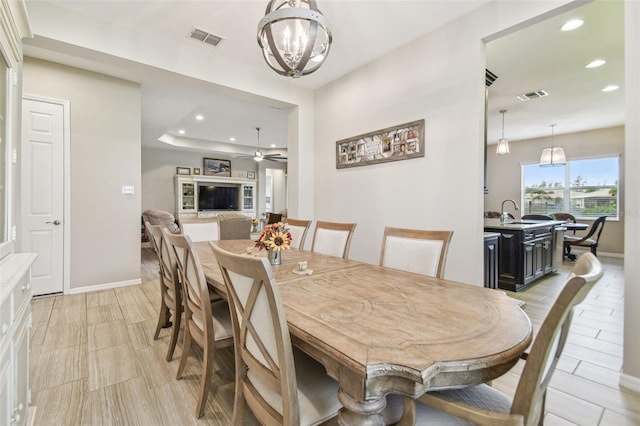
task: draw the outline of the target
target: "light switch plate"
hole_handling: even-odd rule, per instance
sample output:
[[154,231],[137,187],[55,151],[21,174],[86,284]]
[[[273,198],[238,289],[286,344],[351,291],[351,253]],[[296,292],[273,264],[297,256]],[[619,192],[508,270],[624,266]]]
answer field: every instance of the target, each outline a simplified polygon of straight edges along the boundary
[[132,195],[135,193],[134,188],[134,186],[122,186],[122,194],[131,195]]

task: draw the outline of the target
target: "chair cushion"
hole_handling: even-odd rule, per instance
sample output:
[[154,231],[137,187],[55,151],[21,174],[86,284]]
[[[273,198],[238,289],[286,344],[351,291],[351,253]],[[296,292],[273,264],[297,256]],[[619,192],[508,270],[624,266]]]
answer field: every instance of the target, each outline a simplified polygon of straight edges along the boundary
[[[447,397],[476,407],[498,412],[509,413],[511,406],[511,401],[508,396],[490,386],[482,384],[476,386],[453,390],[435,392],[429,393],[432,395],[442,395]],[[416,425],[437,425],[441,426],[456,425],[473,425],[473,423],[468,422],[416,401]]]
[[[565,244],[568,243],[574,243],[581,240],[582,238],[578,236],[569,236],[565,235],[564,240]],[[595,240],[591,239],[586,239],[586,240],[576,245],[584,246],[588,246],[595,245],[598,243]]]
[[[328,376],[323,366],[300,350],[293,350],[298,390],[298,397],[300,425],[315,425],[323,422],[337,415],[338,410],[342,407],[338,399],[338,383]],[[282,414],[282,400],[279,394],[274,392],[249,370],[246,375],[268,404]]]
[[[233,332],[228,303],[222,300],[212,303],[213,324],[215,340],[222,340],[233,336]],[[195,313],[192,317],[193,322],[200,330],[204,331],[204,326],[200,318]]]

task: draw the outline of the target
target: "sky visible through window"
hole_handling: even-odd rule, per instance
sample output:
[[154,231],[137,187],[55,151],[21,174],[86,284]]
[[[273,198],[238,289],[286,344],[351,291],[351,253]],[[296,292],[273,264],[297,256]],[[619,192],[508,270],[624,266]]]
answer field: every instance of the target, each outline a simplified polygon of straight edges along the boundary
[[[570,181],[574,182],[577,176],[582,177],[585,185],[615,185],[618,179],[618,157],[603,158],[584,160],[575,160],[570,162]],[[547,167],[541,167],[537,165],[525,165],[526,172],[524,173],[526,187],[540,186],[543,181],[549,185],[557,182],[564,183],[565,166]]]

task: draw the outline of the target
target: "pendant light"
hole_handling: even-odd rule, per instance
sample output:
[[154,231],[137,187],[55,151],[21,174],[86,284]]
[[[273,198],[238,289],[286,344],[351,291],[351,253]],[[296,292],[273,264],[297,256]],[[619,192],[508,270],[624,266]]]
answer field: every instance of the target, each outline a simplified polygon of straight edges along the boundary
[[332,36],[328,21],[318,8],[315,0],[270,0],[266,8],[266,13],[258,25],[257,40],[262,50],[263,56],[268,66],[280,75],[296,78],[309,74],[315,71],[323,64],[327,57],[332,43]]
[[504,138],[504,114],[508,111],[506,110],[499,110],[502,115],[502,137],[503,138],[499,139],[496,151],[496,154],[501,156],[510,154],[508,142],[509,141]]
[[539,165],[543,167],[551,167],[565,165],[566,163],[566,158],[564,150],[562,147],[554,147],[553,143],[554,131],[555,124],[550,125],[551,129],[551,147],[544,148],[541,155]]
[[260,150],[260,127],[256,127],[257,133],[257,149],[254,154],[254,161],[259,162],[263,160],[263,155]]

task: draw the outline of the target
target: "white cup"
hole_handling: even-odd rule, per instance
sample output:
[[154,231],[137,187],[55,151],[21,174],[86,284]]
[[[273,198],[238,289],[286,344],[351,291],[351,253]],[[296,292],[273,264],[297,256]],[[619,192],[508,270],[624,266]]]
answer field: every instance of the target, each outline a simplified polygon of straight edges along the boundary
[[298,262],[298,269],[299,271],[303,271],[306,270],[307,266],[307,261],[302,261]]

